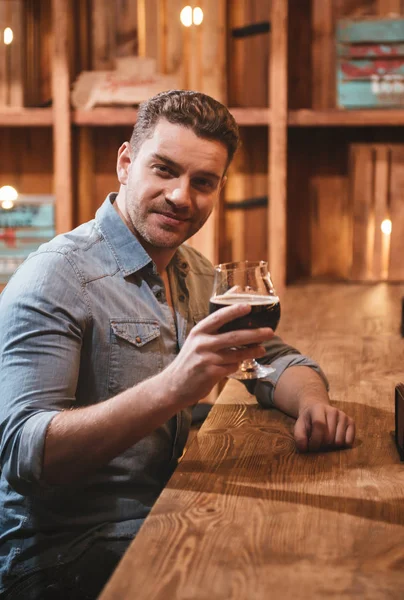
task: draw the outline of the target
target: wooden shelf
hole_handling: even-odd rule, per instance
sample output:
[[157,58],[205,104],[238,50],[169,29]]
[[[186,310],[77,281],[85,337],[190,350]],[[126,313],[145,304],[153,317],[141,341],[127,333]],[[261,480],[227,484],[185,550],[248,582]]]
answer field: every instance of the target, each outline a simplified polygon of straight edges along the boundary
[[265,126],[270,124],[271,115],[271,111],[267,108],[240,108],[237,107],[233,108],[229,108],[231,113],[237,121],[238,125],[245,126],[258,126],[263,125]]
[[94,127],[99,126],[103,127],[114,126],[133,126],[137,118],[138,109],[130,108],[107,108],[96,108],[89,110],[79,109],[73,111],[72,117],[72,121],[75,125],[82,126],[87,126]]
[[[95,108],[91,110],[83,110],[85,109],[74,110],[72,116],[72,121],[75,125],[82,126],[97,126],[104,127],[121,125],[122,126],[126,125],[130,126],[135,123],[137,116],[137,109],[131,108],[107,108]],[[239,125],[255,126],[268,125],[270,118],[270,110],[266,108],[236,108],[229,109]]]
[[353,126],[357,127],[366,126],[404,126],[404,109],[380,109],[346,110],[341,109],[329,110],[314,110],[302,109],[288,112],[288,125],[299,127],[322,127],[326,126],[341,127]]
[[[404,109],[344,110],[317,110],[301,109],[288,112],[288,125],[294,127],[321,127],[330,126],[334,127],[359,126],[404,126]],[[137,108],[96,108],[91,110],[72,110],[72,122],[79,126],[94,126],[107,127],[133,125],[137,117]],[[51,126],[53,122],[53,112],[51,108],[36,108],[6,109],[2,108],[0,112],[0,126],[12,127]],[[265,126],[270,124],[271,112],[268,108],[240,108],[236,107],[229,109],[240,126]]]
[[[390,126],[404,126],[404,109],[344,110],[340,109],[322,110],[299,109],[288,112],[288,126],[295,127],[324,127],[329,126],[333,127]],[[95,127],[122,126],[131,126],[135,123],[137,116],[137,109],[131,108],[109,108],[95,108],[91,110],[73,110],[72,115],[72,121],[75,125]],[[229,109],[240,126],[266,126],[271,124],[271,111],[267,108],[242,108],[236,107]],[[38,111],[41,109],[26,109],[26,111]],[[0,115],[0,124],[2,124],[2,115]],[[21,121],[21,125],[28,124]],[[30,118],[34,121],[34,115]]]
[[51,108],[2,108],[0,110],[0,126],[7,127],[43,127],[52,126],[53,122],[53,112]]

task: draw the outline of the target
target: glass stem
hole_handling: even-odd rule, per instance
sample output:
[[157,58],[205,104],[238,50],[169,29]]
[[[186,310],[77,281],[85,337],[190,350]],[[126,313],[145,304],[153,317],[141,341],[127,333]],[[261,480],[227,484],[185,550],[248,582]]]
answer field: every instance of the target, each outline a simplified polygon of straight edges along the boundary
[[247,359],[242,362],[240,366],[240,370],[243,372],[254,372],[258,364],[255,359]]

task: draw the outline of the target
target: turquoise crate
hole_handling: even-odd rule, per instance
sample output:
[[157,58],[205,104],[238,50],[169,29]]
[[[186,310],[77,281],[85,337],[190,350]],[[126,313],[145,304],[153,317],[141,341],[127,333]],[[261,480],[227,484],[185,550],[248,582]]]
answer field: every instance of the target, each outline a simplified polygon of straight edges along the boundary
[[404,19],[392,19],[369,18],[364,20],[338,20],[336,33],[337,51],[337,105],[342,108],[395,108],[404,107]]
[[33,195],[23,197],[10,209],[2,209],[0,204],[0,284],[5,284],[16,269],[27,257],[30,253],[35,251],[41,244],[53,238],[55,234],[55,220],[54,197],[50,195],[37,196]]

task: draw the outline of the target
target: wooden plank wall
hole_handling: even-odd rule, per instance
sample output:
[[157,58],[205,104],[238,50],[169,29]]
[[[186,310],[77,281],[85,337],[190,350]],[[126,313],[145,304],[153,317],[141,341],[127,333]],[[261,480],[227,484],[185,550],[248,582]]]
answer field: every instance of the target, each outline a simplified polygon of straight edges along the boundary
[[0,188],[4,185],[11,185],[23,194],[53,194],[53,173],[52,132],[51,128],[22,128],[17,136],[14,128],[2,128],[0,138]]
[[[8,99],[7,83],[8,73],[7,58],[6,51],[6,47],[3,41],[3,27],[0,32],[1,33],[0,42],[0,107],[6,106]],[[5,24],[7,19],[6,12],[6,4],[4,0],[0,1],[0,23]]]
[[[353,161],[367,161],[363,156],[364,149],[353,152],[352,145],[360,143],[370,143],[375,153],[374,144],[389,144],[403,139],[403,131],[397,128],[329,128],[290,131],[290,137],[295,143],[289,143],[288,219],[288,271],[289,281],[302,277],[334,279],[365,279],[382,277],[381,258],[385,254],[384,239],[375,227],[362,231],[359,222],[359,212],[363,216],[367,211],[364,195],[369,175],[367,166],[350,176],[353,171]],[[312,0],[308,8],[311,20],[308,24],[306,7],[295,5],[291,14],[295,20],[299,17],[300,36],[292,35],[290,57],[289,95],[291,108],[335,109],[335,28],[337,19],[404,13],[404,2],[400,0]],[[372,194],[371,218],[377,218],[384,207],[376,204],[386,180],[385,165],[379,148],[371,174],[380,193]],[[300,68],[305,79],[311,83],[308,90],[298,85]],[[399,244],[397,228],[393,227],[391,248]],[[390,277],[399,278],[397,268],[392,262],[388,271]],[[397,169],[389,185],[401,177]],[[368,256],[359,249],[363,242],[368,249]],[[289,31],[290,37],[296,29],[292,20]],[[394,210],[399,210],[400,202],[396,201]],[[310,68],[306,59],[310,52]],[[353,202],[356,193],[357,201],[354,209]],[[357,211],[354,231],[354,211]]]
[[[221,231],[219,255],[221,262],[233,260],[265,260],[268,255],[268,229],[267,225],[268,209],[261,201],[268,196],[268,128],[258,127],[240,127],[242,144],[229,171],[227,184],[225,188],[223,212],[223,225]],[[269,61],[269,32],[242,38],[232,37],[232,29],[271,20],[271,0],[239,0],[239,2],[227,2],[228,52],[227,70],[228,92],[228,105],[235,107],[267,107],[269,103],[268,69]],[[243,201],[262,200],[246,208],[242,208]],[[236,208],[236,203],[240,203],[240,208]]]
[[[13,128],[2,127],[0,134],[0,188],[4,185],[13,185],[21,194],[50,194],[54,193],[53,180],[53,136],[51,127]],[[37,61],[41,63],[41,70],[39,64],[35,65],[36,78],[31,83],[36,92],[35,104],[50,98],[50,65],[48,52],[50,44],[51,33],[50,22],[50,0],[41,0],[41,9],[35,13],[37,30],[36,41],[39,46],[35,55]],[[24,52],[25,40],[21,39],[26,23],[19,11],[23,8],[20,3],[10,2],[7,7],[14,10],[12,20],[6,19],[6,1],[2,0],[0,4],[0,22],[5,26],[15,27],[14,36],[15,49],[19,44],[19,52]],[[15,81],[12,96],[15,106],[21,106],[24,102],[22,70],[16,67],[16,73],[20,73]],[[3,40],[1,36],[0,47],[0,105],[4,105],[6,100],[3,73],[1,64],[4,47]],[[16,13],[21,20],[19,26],[13,25]],[[24,10],[29,10],[30,2],[24,3]]]
[[[23,9],[23,45],[22,49],[23,57],[23,104],[27,107],[36,107],[49,106],[51,102],[51,60],[52,30],[50,0],[44,0],[40,3],[35,0],[24,0]],[[0,22],[5,22],[1,15],[5,0],[0,1]],[[1,65],[0,67],[0,96],[2,87]],[[3,50],[1,43],[0,48],[0,64]]]
[[[200,26],[184,27],[179,23],[179,16],[183,2],[176,12],[172,13],[171,0],[169,12],[177,22],[172,24],[172,31],[166,33],[166,39],[174,35],[178,27],[182,28],[181,34],[183,45],[182,49],[183,87],[203,92],[226,104],[227,98],[226,71],[226,0],[200,0],[191,4],[200,6],[204,13],[204,20]],[[219,247],[221,235],[220,219],[221,207],[216,207],[209,219],[202,229],[189,240],[189,244],[201,252],[213,263],[218,263],[220,254]]]
[[[229,170],[228,181],[225,188],[224,216],[225,220],[224,229],[221,239],[221,254],[220,258],[221,262],[241,260],[265,260],[268,252],[267,219],[267,206],[252,206],[248,208],[235,208],[236,204],[247,200],[263,198],[267,196],[268,184],[267,168],[268,140],[266,127],[242,127],[241,132],[242,144]],[[226,208],[227,203],[232,208]]]
[[240,38],[234,38],[231,34],[232,29],[270,20],[271,10],[271,0],[239,0],[236,2],[228,1],[228,52],[229,60],[227,66],[227,73],[229,88],[229,105],[235,107],[264,107],[268,106],[269,91],[268,86],[269,46],[269,34],[267,33]]
[[[138,54],[138,2],[128,2],[124,0],[92,0],[88,3],[82,2],[77,7],[77,17],[79,26],[75,33],[78,39],[78,52],[75,69],[76,73],[85,70],[108,70],[116,68],[116,58]],[[130,128],[127,129],[124,138],[122,128],[103,128],[81,127],[76,130],[74,138],[75,156],[74,166],[77,176],[75,207],[76,211],[76,223],[81,223],[93,218],[97,209],[102,203],[109,192],[118,191],[119,187],[116,175],[116,160],[118,148],[130,135]],[[86,34],[90,28],[92,42],[89,48]]]
[[[15,107],[22,107],[24,103],[23,68],[23,57],[25,49],[25,42],[23,12],[23,0],[2,0],[0,3],[0,19],[1,27],[0,31],[1,35],[0,44],[0,106]],[[7,26],[13,30],[13,40],[11,44],[5,45],[3,42],[3,32]]]
[[[404,281],[403,245],[404,234],[403,188],[404,178],[404,144],[355,144],[351,146],[352,164],[351,176],[352,182],[350,199],[353,213],[353,234],[351,279],[363,281],[391,280],[396,281]],[[392,221],[391,235],[382,232],[381,225],[386,218]]]
[[404,204],[403,200],[404,180],[404,146],[394,146],[391,152],[391,172],[390,187],[389,210],[390,218],[393,224],[390,242],[390,252],[388,270],[389,268],[389,279],[404,281],[404,275],[403,245],[404,235]]
[[72,170],[71,154],[72,150],[72,138],[70,120],[70,100],[69,96],[70,82],[68,67],[68,44],[69,0],[52,0],[53,45],[52,66],[52,99],[54,116],[53,127],[53,134],[58,143],[54,147],[54,180],[53,184],[56,204],[55,224],[57,233],[61,233],[71,230],[74,224]]

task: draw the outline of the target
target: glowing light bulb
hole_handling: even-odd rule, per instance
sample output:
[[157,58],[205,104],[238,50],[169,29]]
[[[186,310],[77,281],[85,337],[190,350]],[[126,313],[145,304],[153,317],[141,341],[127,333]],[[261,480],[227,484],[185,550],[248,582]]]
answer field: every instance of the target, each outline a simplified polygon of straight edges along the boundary
[[196,25],[200,25],[203,21],[204,16],[203,11],[200,7],[195,7],[193,10],[193,23]]
[[9,210],[13,208],[14,202],[18,197],[18,193],[14,187],[6,185],[0,188],[0,204],[1,208],[5,210]]
[[5,46],[6,45],[10,45],[12,43],[13,39],[13,32],[11,28],[9,27],[8,27],[4,29],[3,37]]
[[381,231],[386,235],[390,235],[392,230],[392,223],[390,219],[385,219],[381,224]]
[[180,19],[182,24],[186,27],[190,27],[192,24],[192,7],[188,5],[183,8],[180,14]]
[[9,210],[13,208],[14,207],[14,203],[13,202],[9,200],[4,200],[6,201],[1,202],[1,208],[5,210]]

